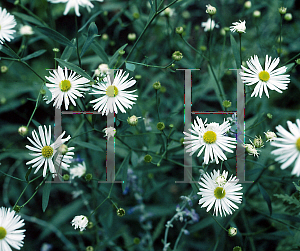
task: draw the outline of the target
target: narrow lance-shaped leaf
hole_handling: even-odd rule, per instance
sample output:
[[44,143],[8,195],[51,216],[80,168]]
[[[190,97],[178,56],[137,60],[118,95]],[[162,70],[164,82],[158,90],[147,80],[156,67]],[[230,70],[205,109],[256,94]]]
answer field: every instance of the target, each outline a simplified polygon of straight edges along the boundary
[[90,80],[90,81],[94,81],[92,77],[89,76],[91,75],[89,75],[82,69],[76,65],[72,63],[68,62],[64,60],[58,59],[60,58],[55,58],[56,62],[57,60],[61,65],[66,67],[71,70],[72,70],[78,74]]
[[230,34],[230,38],[231,46],[236,62],[236,65],[237,69],[240,69],[240,62],[241,62],[240,58],[239,49],[235,39],[232,34]]
[[71,41],[64,36],[58,32],[50,28],[46,27],[37,27],[41,33],[42,33],[55,41],[56,41],[61,44],[68,46],[75,47]]
[[269,209],[270,215],[271,217],[272,213],[272,209],[271,200],[268,194],[264,188],[258,183],[257,182],[260,192],[262,195],[264,199],[267,203]]
[[109,62],[109,67],[111,68],[112,67],[114,62],[117,58],[119,55],[119,51],[123,50],[127,45],[126,43],[125,45],[121,46],[114,54],[110,59]]
[[88,36],[82,48],[80,55],[81,58],[90,46],[92,43],[94,39],[94,38],[98,36],[98,29],[95,23],[93,22],[92,22],[89,27],[88,32]]
[[34,58],[38,57],[46,52],[46,50],[42,49],[43,50],[39,50],[22,58],[20,59],[23,61],[24,61]]
[[99,43],[96,41],[94,39],[91,45],[92,50],[104,61],[102,62],[108,64],[109,60],[109,59],[106,53]]
[[51,189],[51,182],[50,182],[52,178],[52,175],[48,175],[50,176],[47,178],[43,188],[42,201],[42,209],[44,213],[48,205]]

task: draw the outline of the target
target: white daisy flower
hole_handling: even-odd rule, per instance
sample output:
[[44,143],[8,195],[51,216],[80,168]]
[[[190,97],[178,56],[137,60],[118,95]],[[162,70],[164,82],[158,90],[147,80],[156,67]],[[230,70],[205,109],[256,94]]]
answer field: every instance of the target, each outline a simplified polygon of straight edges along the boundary
[[216,22],[213,20],[210,19],[212,18],[208,18],[207,22],[203,22],[202,21],[201,26],[204,27],[204,31],[206,32],[214,29],[214,27],[219,28],[219,25],[214,23]]
[[116,129],[113,127],[107,127],[109,128],[104,128],[103,130],[105,134],[104,138],[105,137],[107,137],[107,139],[108,141],[110,137],[114,137],[115,133],[116,133]]
[[72,223],[72,227],[73,225],[75,230],[76,229],[79,228],[81,232],[82,231],[85,230],[85,229],[88,224],[88,218],[86,216],[82,215],[78,216],[75,216],[71,223]]
[[70,168],[70,175],[71,179],[74,179],[76,177],[80,178],[81,177],[86,173],[86,165],[84,161],[83,162],[82,164],[78,163],[77,165],[72,168]]
[[79,6],[84,7],[90,12],[92,10],[90,9],[94,7],[94,5],[90,2],[93,1],[103,2],[103,0],[48,0],[48,2],[55,3],[67,3],[66,6],[65,10],[63,14],[66,15],[67,15],[70,10],[70,9],[74,8],[77,16],[80,16],[79,7]]
[[230,148],[235,148],[236,139],[231,137],[225,136],[226,133],[231,127],[229,122],[224,120],[223,124],[219,125],[219,123],[212,123],[206,124],[207,118],[204,123],[203,123],[201,118],[197,117],[192,125],[192,129],[188,130],[192,133],[183,132],[186,136],[183,143],[188,145],[186,147],[186,152],[190,152],[190,155],[194,154],[198,149],[200,149],[197,157],[199,157],[205,148],[204,159],[204,163],[208,164],[211,159],[211,161],[215,160],[218,165],[219,159],[224,160],[228,160],[223,151],[234,153]]
[[46,85],[52,93],[52,97],[51,101],[55,100],[54,101],[53,106],[56,106],[59,110],[64,100],[65,108],[68,111],[69,101],[70,99],[72,103],[76,107],[76,101],[77,97],[81,97],[85,96],[81,93],[84,91],[88,91],[90,88],[85,88],[86,84],[91,81],[79,75],[76,76],[75,72],[71,71],[70,75],[68,77],[68,70],[65,66],[64,71],[59,65],[57,70],[53,70],[53,73],[49,72],[52,77],[44,77],[52,83],[46,83]]
[[243,23],[240,19],[239,22],[234,22],[232,27],[231,25],[230,28],[231,32],[246,33],[246,24],[245,26],[246,21],[244,19]]
[[278,58],[274,59],[271,63],[271,57],[266,56],[265,67],[264,71],[261,66],[257,56],[255,54],[254,57],[247,61],[248,69],[243,66],[241,66],[244,72],[240,72],[241,78],[246,85],[251,85],[256,84],[253,93],[250,95],[256,97],[259,95],[260,99],[264,90],[264,92],[269,99],[268,89],[278,91],[276,92],[282,93],[281,89],[282,90],[286,90],[290,81],[288,77],[291,75],[281,75],[286,72],[287,67],[283,66],[278,69],[274,70],[279,63],[280,59]]
[[15,33],[15,29],[14,31],[13,29],[16,25],[17,24],[15,19],[13,15],[9,14],[5,8],[2,9],[0,6],[0,44],[3,44],[5,41],[9,41],[14,38],[13,37],[12,34]]
[[[26,165],[30,165],[33,164],[32,167],[33,168],[37,167],[34,173],[37,173],[44,163],[43,176],[44,178],[46,175],[48,165],[51,173],[55,176],[56,172],[53,161],[53,157],[57,151],[60,146],[71,138],[69,135],[66,139],[62,139],[65,133],[65,131],[58,137],[54,143],[50,144],[51,136],[51,126],[49,126],[48,132],[45,124],[44,127],[45,132],[44,132],[42,126],[38,127],[41,140],[39,138],[35,130],[33,130],[32,134],[33,140],[27,136],[27,139],[31,142],[34,147],[27,145],[26,144],[26,148],[36,153],[30,153],[30,155],[37,157],[27,162]],[[68,166],[69,167],[68,163],[70,163],[73,157],[74,153],[70,151],[75,147],[69,147],[68,152],[64,155],[57,154],[56,163],[66,170]]]
[[275,140],[270,143],[273,147],[274,146],[278,148],[274,150],[270,153],[278,156],[274,159],[282,164],[280,169],[285,169],[291,165],[295,162],[294,167],[291,174],[293,175],[300,176],[300,121],[298,118],[295,124],[290,121],[286,121],[290,132],[286,130],[279,124],[276,128],[280,137],[272,139]]
[[124,108],[131,108],[132,105],[136,103],[131,100],[136,100],[137,95],[130,94],[137,90],[129,91],[124,90],[134,85],[137,82],[131,78],[127,80],[129,73],[125,75],[122,70],[119,70],[116,75],[112,84],[110,78],[108,75],[101,82],[97,82],[93,87],[99,90],[93,90],[94,92],[89,94],[98,94],[103,95],[100,97],[89,102],[92,103],[97,103],[93,106],[94,110],[98,110],[98,113],[102,111],[102,115],[108,115],[109,112],[113,113],[113,112],[117,113],[119,108],[122,113],[126,113]]
[[25,236],[24,234],[25,230],[20,230],[19,228],[23,227],[25,225],[24,220],[20,216],[15,214],[15,211],[11,211],[7,208],[1,207],[0,210],[0,250],[3,251],[12,251],[11,247],[12,247],[18,250],[23,246],[23,240]]
[[[200,207],[207,207],[207,213],[214,205],[214,215],[218,216],[219,213],[222,218],[223,213],[224,216],[232,214],[238,207],[235,203],[241,203],[242,199],[242,192],[236,192],[242,189],[241,184],[237,184],[238,181],[235,176],[233,178],[232,174],[227,181],[228,171],[224,170],[221,175],[219,170],[213,170],[212,174],[205,173],[202,177],[199,183],[201,187],[200,192],[196,193],[202,196],[198,203],[203,205]],[[218,183],[219,177],[222,176],[221,181],[224,177],[226,181],[222,184]]]

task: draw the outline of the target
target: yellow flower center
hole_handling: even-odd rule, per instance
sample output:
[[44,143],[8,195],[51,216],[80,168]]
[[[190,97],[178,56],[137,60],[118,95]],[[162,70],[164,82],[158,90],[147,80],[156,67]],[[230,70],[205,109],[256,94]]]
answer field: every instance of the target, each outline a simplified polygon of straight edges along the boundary
[[62,80],[59,84],[59,86],[62,92],[66,92],[70,90],[71,86],[71,82],[68,80]]
[[0,228],[0,240],[4,239],[7,233],[5,228],[1,227]]
[[108,86],[106,90],[106,95],[110,97],[114,97],[117,96],[118,92],[117,86],[116,88],[114,85],[110,85],[112,86]]
[[203,136],[203,141],[204,139],[205,143],[210,144],[214,143],[217,139],[217,136],[215,132],[211,131],[206,131],[208,132],[205,132]]
[[265,82],[269,80],[270,78],[270,74],[266,71],[261,71],[259,74],[259,78],[260,80]]
[[296,147],[299,152],[300,150],[300,138],[298,138],[296,142]]
[[53,148],[50,146],[44,146],[42,149],[42,156],[46,158],[50,158],[53,154]]
[[224,198],[226,194],[225,189],[221,187],[217,187],[214,191],[214,196],[218,199],[222,199]]

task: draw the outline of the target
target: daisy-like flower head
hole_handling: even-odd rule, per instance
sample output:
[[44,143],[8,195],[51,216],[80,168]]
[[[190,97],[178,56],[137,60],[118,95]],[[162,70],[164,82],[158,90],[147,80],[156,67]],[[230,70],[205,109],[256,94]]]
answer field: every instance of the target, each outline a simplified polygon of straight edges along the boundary
[[84,161],[83,162],[81,165],[80,163],[72,168],[70,169],[70,173],[71,179],[74,179],[76,177],[80,178],[81,177],[86,173],[86,165]]
[[16,25],[17,24],[13,15],[9,14],[5,8],[2,9],[0,6],[0,44],[2,44],[6,41],[9,41],[14,38],[13,37],[12,34],[15,33],[15,29],[14,31],[13,29]]
[[280,125],[276,126],[277,133],[279,137],[274,139],[270,144],[274,146],[278,148],[274,150],[270,153],[278,156],[274,159],[282,164],[280,169],[284,169],[296,162],[292,171],[292,175],[300,176],[300,121],[298,118],[295,124],[290,121],[286,121],[290,132],[286,130]]
[[253,144],[251,140],[250,139],[251,144],[245,144],[243,145],[249,155],[252,155],[258,158],[259,157],[259,153],[255,146]]
[[110,137],[114,137],[115,133],[116,133],[116,129],[113,127],[107,127],[109,128],[104,128],[103,130],[105,134],[104,137],[107,137],[107,141],[108,139],[109,141]]
[[55,3],[67,3],[66,6],[64,13],[64,15],[67,15],[70,10],[70,9],[74,8],[77,16],[80,16],[79,7],[79,6],[84,7],[90,12],[92,10],[90,9],[94,7],[94,5],[90,2],[93,1],[103,2],[103,0],[48,0],[48,2]]
[[12,251],[11,247],[12,247],[18,250],[23,246],[23,240],[25,236],[24,234],[25,230],[20,230],[19,228],[23,227],[25,225],[24,221],[19,215],[15,215],[15,212],[1,206],[0,211],[0,250],[3,251]]
[[46,83],[46,85],[52,93],[52,97],[51,101],[55,100],[54,101],[53,106],[56,106],[59,110],[64,100],[65,108],[68,111],[69,103],[70,99],[72,103],[75,107],[76,105],[75,100],[79,97],[83,97],[82,92],[90,90],[89,88],[85,88],[86,84],[90,82],[89,80],[79,75],[76,76],[75,72],[71,71],[70,75],[68,75],[68,70],[65,66],[64,71],[59,65],[57,70],[53,70],[54,73],[50,72],[51,77],[45,77],[50,83]]
[[266,136],[267,142],[271,142],[275,140],[277,137],[277,135],[275,133],[268,130],[267,132],[264,132],[265,136]]
[[251,59],[247,61],[248,69],[243,66],[241,66],[244,72],[240,72],[241,78],[246,85],[251,85],[256,84],[253,93],[250,95],[256,97],[259,95],[260,99],[264,90],[267,97],[269,97],[268,89],[277,91],[278,93],[282,93],[282,90],[286,90],[288,87],[288,83],[290,82],[289,77],[291,75],[283,75],[286,71],[287,67],[284,66],[274,70],[279,63],[279,58],[274,59],[271,63],[271,57],[266,56],[265,67],[264,71],[261,66],[257,56],[255,54]]
[[242,193],[237,191],[242,189],[241,184],[237,184],[238,181],[234,175],[234,177],[231,175],[227,182],[222,185],[216,182],[219,176],[223,176],[227,181],[228,171],[224,170],[222,174],[220,174],[220,170],[213,170],[212,174],[205,173],[202,177],[199,183],[201,187],[200,192],[196,193],[202,196],[198,203],[203,205],[200,207],[207,207],[207,213],[214,205],[214,215],[218,216],[219,213],[222,218],[224,213],[224,216],[232,214],[235,209],[238,209],[238,206],[234,203],[241,203],[242,199]]
[[87,228],[88,223],[88,219],[87,217],[83,215],[78,215],[80,216],[75,216],[71,223],[72,223],[72,227],[73,225],[75,230],[76,229],[79,228],[81,232],[82,231],[85,230],[86,226]]
[[239,20],[239,22],[234,22],[232,27],[231,25],[230,28],[231,32],[246,33],[246,24],[245,26],[246,21],[245,20],[243,21]]
[[[65,131],[57,138],[55,142],[51,144],[50,139],[51,141],[51,125],[48,130],[44,124],[44,131],[41,125],[38,127],[40,138],[39,140],[38,135],[34,129],[32,133],[33,140],[27,136],[27,139],[31,142],[33,146],[26,145],[26,148],[34,152],[29,154],[36,157],[30,161],[27,162],[26,165],[30,165],[33,164],[32,167],[33,168],[37,167],[34,174],[38,172],[40,168],[44,165],[43,174],[45,178],[48,166],[51,173],[55,176],[56,172],[53,161],[53,157],[56,153],[61,145],[67,141],[72,137],[69,136],[63,140],[63,138]],[[62,167],[62,168],[67,169],[68,165],[73,157],[74,153],[70,151],[75,147],[69,147],[68,152],[64,155],[58,154],[56,159],[56,163]]]
[[205,32],[210,31],[214,29],[214,27],[219,28],[219,25],[214,23],[216,22],[210,18],[207,18],[209,19],[205,22],[203,22],[202,21],[201,26],[205,28],[204,29]]
[[192,129],[188,130],[192,133],[182,132],[186,135],[185,139],[184,144],[187,144],[186,148],[186,152],[190,152],[190,155],[194,154],[199,148],[198,158],[204,150],[204,163],[207,164],[211,161],[215,160],[218,165],[219,159],[224,160],[228,160],[223,151],[234,153],[230,148],[235,148],[236,139],[231,137],[225,136],[226,133],[231,127],[229,122],[224,120],[224,122],[220,125],[217,123],[212,123],[206,124],[207,119],[203,124],[202,118],[196,117],[196,119],[192,125]]
[[108,115],[108,113],[113,112],[117,113],[119,109],[122,113],[126,113],[124,108],[131,108],[134,103],[136,103],[131,100],[136,100],[137,95],[130,94],[137,90],[129,91],[124,90],[134,85],[137,82],[131,78],[127,80],[129,73],[125,75],[125,71],[119,70],[116,75],[112,84],[111,81],[110,76],[106,76],[103,81],[99,82],[92,86],[97,89],[95,91],[89,94],[99,94],[102,96],[89,102],[92,103],[97,103],[93,106],[94,110],[98,110],[98,112],[102,112],[102,115]]

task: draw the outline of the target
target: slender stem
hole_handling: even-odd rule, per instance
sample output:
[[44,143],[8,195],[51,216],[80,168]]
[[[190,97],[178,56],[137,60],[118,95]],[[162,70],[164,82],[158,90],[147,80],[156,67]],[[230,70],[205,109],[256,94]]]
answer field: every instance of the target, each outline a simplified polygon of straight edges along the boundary
[[160,120],[159,111],[158,97],[158,90],[154,90],[156,91],[156,104],[158,119],[158,121],[161,122]]
[[210,212],[208,212],[209,214],[221,228],[227,232],[227,231],[215,218]]
[[80,69],[82,67],[81,62],[81,60],[79,52],[79,43],[78,39],[79,40],[78,25],[77,17],[75,14],[75,25],[76,35],[76,39],[77,55]]
[[39,92],[36,102],[35,107],[27,124],[27,127],[29,127],[29,125],[34,115],[36,110],[37,110],[39,103],[39,98],[41,94],[40,92]]
[[280,35],[279,39],[280,43],[279,41],[279,47],[278,56],[280,59],[281,51],[282,37],[282,26],[283,16],[281,13],[280,24]]
[[184,232],[185,229],[188,223],[186,221],[180,232],[177,238],[174,246],[173,251],[176,251],[178,244],[183,232]]
[[175,61],[174,59],[173,61],[168,64],[169,65],[163,66],[149,65],[147,64],[130,61],[127,61],[127,63],[135,64],[136,65],[140,65],[142,66],[156,68],[165,69],[171,66]]
[[240,47],[240,65],[242,65],[242,47],[241,43],[242,37],[242,33],[239,33],[239,37]]

